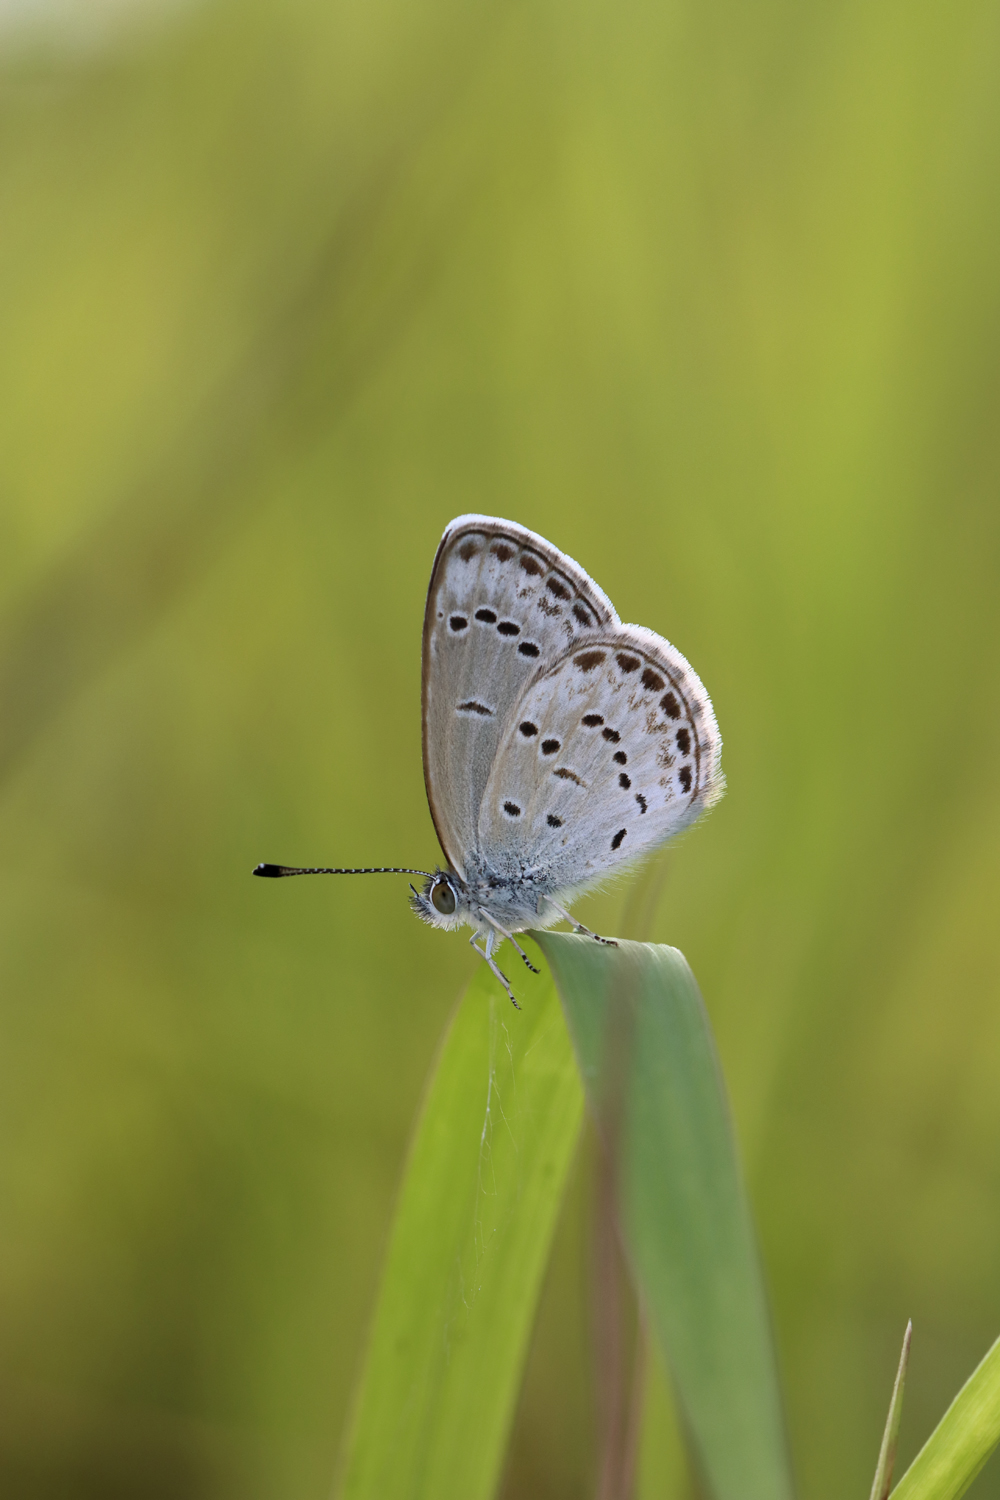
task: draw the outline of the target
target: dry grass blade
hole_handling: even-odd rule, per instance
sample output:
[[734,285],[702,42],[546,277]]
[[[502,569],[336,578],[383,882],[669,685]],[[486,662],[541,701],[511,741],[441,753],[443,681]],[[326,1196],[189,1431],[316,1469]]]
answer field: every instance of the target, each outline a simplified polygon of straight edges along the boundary
[[899,1364],[895,1380],[873,1485],[870,1500],[887,1500],[891,1486],[896,1453],[906,1375],[908,1364],[912,1333],[912,1321],[908,1321],[905,1332]]

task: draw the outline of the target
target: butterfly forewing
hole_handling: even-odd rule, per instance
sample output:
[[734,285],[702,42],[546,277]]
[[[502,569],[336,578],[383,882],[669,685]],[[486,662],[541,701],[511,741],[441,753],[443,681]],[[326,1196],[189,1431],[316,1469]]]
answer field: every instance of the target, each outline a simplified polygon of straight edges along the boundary
[[542,679],[556,660],[619,622],[610,602],[577,564],[532,532],[496,518],[468,515],[453,521],[442,539],[431,576],[424,621],[422,702],[424,771],[430,808],[441,845],[451,865],[465,878],[464,855],[479,847],[480,807],[501,740],[511,741],[511,714],[532,683]]
[[721,796],[724,784],[720,766],[721,741],[709,697],[688,663],[667,641],[639,627],[622,626],[592,632],[586,642],[577,642],[528,685],[506,724],[484,794],[478,827],[480,847],[489,849],[500,874],[531,870],[548,873],[553,891],[579,888],[648,851],[693,822]]

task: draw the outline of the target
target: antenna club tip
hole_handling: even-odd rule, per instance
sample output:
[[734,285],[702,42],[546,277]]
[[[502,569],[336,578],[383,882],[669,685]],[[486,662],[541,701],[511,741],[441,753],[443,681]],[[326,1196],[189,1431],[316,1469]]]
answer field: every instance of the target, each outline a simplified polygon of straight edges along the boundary
[[254,868],[252,872],[254,876],[271,878],[276,878],[282,876],[285,872],[283,867],[279,865],[268,863],[260,863]]

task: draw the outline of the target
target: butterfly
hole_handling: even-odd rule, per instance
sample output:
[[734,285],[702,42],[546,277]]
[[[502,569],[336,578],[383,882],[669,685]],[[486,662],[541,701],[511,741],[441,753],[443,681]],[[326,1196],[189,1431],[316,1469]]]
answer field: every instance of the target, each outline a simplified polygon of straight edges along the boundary
[[423,921],[443,929],[473,928],[471,942],[517,1006],[510,984],[492,956],[505,939],[533,969],[514,934],[568,920],[578,932],[607,943],[574,920],[567,909],[573,899],[658,847],[704,814],[724,793],[720,735],[710,698],[689,663],[666,639],[640,626],[622,624],[606,595],[577,563],[535,533],[502,518],[463,514],[448,525],[434,559],[424,616],[422,654],[422,737],[424,777],[431,815],[447,864],[431,872],[403,867],[308,869],[263,863],[253,874],[274,877],[300,874],[401,873],[425,876],[423,889],[412,888],[412,908]]

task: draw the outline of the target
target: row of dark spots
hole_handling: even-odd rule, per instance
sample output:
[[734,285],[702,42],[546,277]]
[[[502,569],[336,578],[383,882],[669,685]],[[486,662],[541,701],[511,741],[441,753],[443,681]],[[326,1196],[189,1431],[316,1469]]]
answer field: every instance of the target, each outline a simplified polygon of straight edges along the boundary
[[[512,621],[501,621],[497,626],[498,633],[510,637],[520,634],[520,627]],[[450,617],[449,624],[453,633],[460,633],[468,627],[468,621],[466,617],[456,614]],[[539,646],[529,642],[522,642],[518,647],[520,654],[534,658],[540,654]],[[477,611],[475,615],[476,620],[488,624],[496,623],[496,613],[488,609],[484,608]],[[576,605],[573,612],[583,625],[590,626],[592,622],[582,606]]]
[[[531,551],[522,551],[519,561],[521,569],[534,578],[546,571],[546,564]],[[546,581],[546,587],[558,600],[572,599],[574,591],[567,581],[553,573]],[[501,563],[505,563],[515,556],[516,548],[504,541],[498,540],[492,544],[490,551]],[[581,601],[574,602],[572,613],[583,627],[590,628],[595,623],[592,614]],[[475,539],[469,538],[458,548],[461,559],[468,562],[478,555],[479,547]]]
[[[515,556],[518,547],[503,539],[496,539],[489,548],[491,552],[501,563],[505,563]],[[530,575],[537,576],[545,571],[545,563],[534,554],[528,551],[523,551],[520,558],[520,567]],[[467,563],[479,555],[481,537],[469,536],[458,548],[458,556]]]
[[[591,671],[605,662],[608,653],[597,649],[583,652],[574,658],[574,663],[578,669],[586,673]],[[652,692],[659,692],[665,687],[665,679],[651,667],[647,666],[643,671],[641,680],[645,688]],[[620,669],[627,674],[638,670],[642,663],[642,658],[624,651],[618,651],[615,658]]]
[[[603,716],[595,713],[584,715],[581,722],[588,727],[597,727],[604,724]],[[618,731],[605,727],[602,731],[603,737],[611,743],[618,743],[621,739]],[[631,789],[631,779],[623,771],[618,778],[620,789],[627,790]],[[614,753],[613,760],[621,766],[626,766],[628,757],[625,751],[619,750]]]
[[[546,589],[556,598],[563,601],[573,598],[573,590],[565,581],[553,572],[546,581]],[[520,567],[531,576],[540,576],[545,570],[545,564],[531,552],[523,552],[520,561]],[[592,627],[595,623],[592,614],[581,601],[577,600],[573,605],[572,612],[579,624],[586,628]],[[498,549],[493,549],[501,561],[505,561]]]
[[[561,747],[561,742],[555,738],[547,738],[541,742],[541,753],[548,757],[557,753]],[[539,733],[538,726],[530,721],[523,721],[519,726],[519,731],[524,738],[531,739]]]
[[[497,625],[498,633],[506,637],[513,637],[520,634],[520,626],[511,621],[500,621]],[[518,653],[528,658],[538,658],[541,649],[533,642],[525,641],[518,644]],[[460,633],[469,627],[467,617],[456,614],[450,617],[449,624],[453,633]],[[494,611],[483,608],[476,612],[475,619],[483,623],[492,624],[498,620]]]
[[[581,672],[588,673],[605,663],[607,652],[597,649],[580,652],[573,658],[574,664]],[[659,692],[665,687],[665,679],[651,667],[647,666],[643,671],[641,679],[643,686],[651,692]],[[638,669],[641,664],[641,658],[619,651],[616,655],[616,661],[623,672],[629,673]],[[661,706],[668,716],[675,719],[680,717],[680,708],[676,697],[673,692],[668,692],[661,701]],[[583,722],[588,724],[601,722],[599,715],[587,715]]]
[[[546,589],[557,599],[565,601],[573,597],[574,591],[567,581],[553,572],[546,581]],[[538,577],[545,571],[545,564],[534,554],[528,551],[523,551],[520,558],[520,566],[529,576]],[[576,600],[572,608],[572,612],[578,623],[588,629],[595,624],[592,614],[580,600]],[[514,555],[513,550],[505,543],[497,543],[490,549],[500,562],[507,562]]]
[[[568,584],[554,573],[546,581],[546,588],[558,600],[565,601],[573,597],[573,591]],[[593,615],[578,598],[572,606],[572,613],[579,624],[585,628],[591,628],[595,623]]]
[[[603,716],[595,713],[584,715],[581,722],[588,727],[598,727],[604,724]],[[619,732],[605,727],[602,732],[604,737],[615,744],[620,740]],[[627,774],[623,772],[619,776],[618,781],[621,789],[628,791],[631,787],[631,780]],[[627,755],[625,751],[619,750],[613,754],[613,760],[621,766],[627,765]],[[641,812],[645,812],[647,807],[646,800],[638,794],[637,799],[640,805]]]
[[[581,723],[590,729],[604,725],[603,715],[593,713],[582,716]],[[620,742],[621,737],[619,731],[605,726],[602,730],[602,737],[610,743],[616,744]],[[616,751],[613,758],[618,764],[625,765],[628,757],[624,751]]]
[[[521,814],[521,807],[509,799],[503,803],[503,809],[506,815],[512,818],[518,818]],[[562,826],[562,820],[555,815],[550,813],[546,820],[549,827],[554,828],[558,828]]]
[[[680,710],[676,697],[669,692],[662,701],[661,705],[672,718],[680,717]],[[690,733],[685,727],[676,733],[676,742],[682,754],[686,756],[690,753]],[[583,725],[592,728],[600,727],[605,723],[602,715],[591,713],[583,716],[581,721]],[[692,775],[690,767],[683,767],[679,775],[680,784],[686,793],[691,789]],[[617,731],[605,727],[602,731],[604,737],[615,744],[621,739]],[[627,774],[623,773],[619,775],[619,785],[622,790],[630,790],[631,781]],[[612,758],[623,767],[627,762],[627,754],[623,751],[617,751]],[[647,811],[648,804],[642,794],[637,794],[637,801],[643,814]],[[657,680],[656,687],[663,686],[662,680]],[[650,676],[656,676],[647,668]]]
[[[555,738],[547,738],[541,742],[541,753],[547,757],[557,754],[561,747],[561,742]],[[539,731],[537,725],[530,721],[523,721],[519,726],[519,731],[524,738],[530,739],[537,735]],[[573,772],[564,768],[558,768],[554,774],[565,779],[571,779],[579,784],[583,784],[579,777]]]

